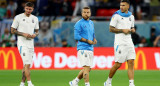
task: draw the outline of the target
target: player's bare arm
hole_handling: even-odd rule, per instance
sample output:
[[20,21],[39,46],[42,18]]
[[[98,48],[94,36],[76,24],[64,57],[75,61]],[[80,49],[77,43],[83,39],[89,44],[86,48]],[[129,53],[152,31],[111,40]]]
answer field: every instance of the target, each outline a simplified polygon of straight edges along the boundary
[[109,30],[111,31],[109,32],[118,33],[123,33],[122,30],[123,29],[118,29],[112,26],[110,26]]
[[109,30],[110,28],[110,32],[115,33],[121,33],[128,34],[132,31],[129,29],[118,29],[112,26],[110,26]]
[[28,38],[32,36],[29,34],[17,31],[15,28],[11,27],[11,33],[14,34],[18,35],[19,36],[25,36],[23,37]]
[[11,27],[11,33],[14,34],[21,36],[23,36],[23,33],[18,31],[14,28]]
[[90,40],[83,38],[82,37],[80,41],[85,42],[90,44],[94,44],[94,42]]
[[35,33],[30,37],[33,38],[33,39],[39,35],[39,30],[37,29],[35,29]]

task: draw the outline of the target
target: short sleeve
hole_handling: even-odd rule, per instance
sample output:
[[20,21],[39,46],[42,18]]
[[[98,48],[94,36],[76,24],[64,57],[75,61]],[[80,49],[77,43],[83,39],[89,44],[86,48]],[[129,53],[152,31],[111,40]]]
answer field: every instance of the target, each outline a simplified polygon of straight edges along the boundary
[[11,27],[17,29],[19,25],[19,22],[18,17],[17,15],[14,19],[12,24]]
[[135,20],[133,15],[132,20],[132,24],[131,26],[133,29],[134,25]]
[[35,29],[39,29],[39,23],[38,18],[36,18],[36,22]]
[[116,27],[118,21],[118,17],[115,13],[115,15],[113,15],[111,19],[110,26]]

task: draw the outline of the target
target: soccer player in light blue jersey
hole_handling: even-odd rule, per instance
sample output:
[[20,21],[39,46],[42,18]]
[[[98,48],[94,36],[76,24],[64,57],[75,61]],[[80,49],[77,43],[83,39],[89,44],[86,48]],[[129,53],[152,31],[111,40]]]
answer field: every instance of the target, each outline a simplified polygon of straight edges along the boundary
[[98,43],[97,42],[97,41],[95,37],[94,26],[93,22],[89,19],[91,15],[91,11],[89,7],[84,7],[82,10],[82,14],[81,14],[83,18],[81,19],[75,24],[74,29],[74,36],[75,40],[79,41],[78,42],[77,46],[78,56],[80,63],[83,68],[79,73],[77,77],[73,80],[69,82],[70,86],[78,86],[78,82],[83,78],[85,82],[85,86],[90,86],[89,79],[89,73],[91,70],[91,69],[93,62],[93,45]]

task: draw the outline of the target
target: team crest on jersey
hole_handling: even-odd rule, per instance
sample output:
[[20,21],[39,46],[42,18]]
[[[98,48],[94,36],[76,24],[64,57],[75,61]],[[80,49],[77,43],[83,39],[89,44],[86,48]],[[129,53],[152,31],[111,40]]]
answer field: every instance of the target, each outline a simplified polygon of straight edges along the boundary
[[129,21],[131,21],[131,18],[129,18]]
[[114,20],[114,17],[112,17],[112,20]]
[[34,23],[34,20],[32,18],[32,23]]
[[25,21],[25,19],[22,20]]

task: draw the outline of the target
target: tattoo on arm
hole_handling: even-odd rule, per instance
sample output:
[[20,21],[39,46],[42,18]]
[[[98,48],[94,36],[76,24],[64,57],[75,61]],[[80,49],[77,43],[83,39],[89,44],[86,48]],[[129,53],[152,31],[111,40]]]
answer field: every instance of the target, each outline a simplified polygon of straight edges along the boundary
[[11,28],[11,33],[14,34],[18,35],[19,36],[23,36],[23,32],[20,32],[15,29],[16,28]]
[[110,32],[117,33],[122,33],[122,29],[118,29],[112,26],[110,26],[109,30],[110,28]]

